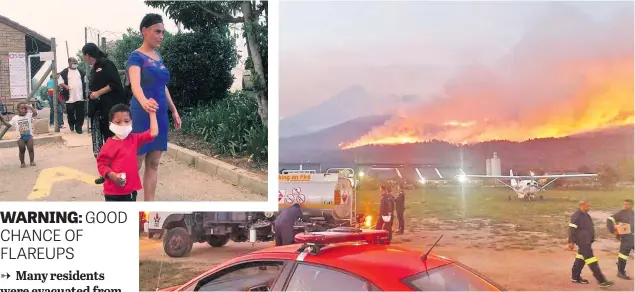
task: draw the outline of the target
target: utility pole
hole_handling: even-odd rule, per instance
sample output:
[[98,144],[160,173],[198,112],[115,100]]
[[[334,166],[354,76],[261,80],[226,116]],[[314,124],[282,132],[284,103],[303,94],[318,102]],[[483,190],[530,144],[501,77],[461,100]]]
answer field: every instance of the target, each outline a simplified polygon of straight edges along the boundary
[[100,46],[103,52],[104,51],[106,50],[106,37],[101,37],[101,46]]
[[67,57],[68,60],[70,57],[68,46],[68,43],[69,42],[65,41],[66,45]]
[[57,71],[56,42],[55,38],[51,38],[51,50],[53,54],[53,60],[51,65],[53,80],[53,107],[54,117],[54,132],[60,132],[60,127],[57,107],[60,106],[58,98],[58,84]]

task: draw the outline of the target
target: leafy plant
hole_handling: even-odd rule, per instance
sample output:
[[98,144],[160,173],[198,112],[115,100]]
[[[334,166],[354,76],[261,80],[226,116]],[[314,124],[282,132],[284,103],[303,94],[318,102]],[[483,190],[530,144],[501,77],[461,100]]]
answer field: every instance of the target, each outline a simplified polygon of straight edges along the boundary
[[267,44],[266,32],[268,28],[268,1],[145,1],[146,5],[163,10],[171,18],[182,24],[187,29],[200,32],[217,31],[230,35],[229,24],[234,23],[244,23],[244,35],[246,39],[253,69],[251,77],[256,89],[257,94],[252,97],[256,99],[259,108],[258,113],[263,123],[267,126],[268,116],[268,100],[266,62],[267,48],[261,48],[262,43]]
[[197,136],[213,145],[212,152],[222,155],[236,157],[250,157],[253,162],[257,164],[267,163],[268,149],[267,144],[268,138],[267,128],[263,125],[257,112],[258,107],[254,99],[247,96],[243,91],[229,94],[227,98],[210,105],[193,108],[182,116],[182,131]]
[[206,32],[197,32],[183,33],[176,35],[168,42],[164,44],[163,61],[169,69],[172,76],[168,85],[170,92],[175,103],[179,108],[204,105],[224,98],[233,82],[232,68],[236,65],[237,61],[233,39],[219,30],[210,29]]

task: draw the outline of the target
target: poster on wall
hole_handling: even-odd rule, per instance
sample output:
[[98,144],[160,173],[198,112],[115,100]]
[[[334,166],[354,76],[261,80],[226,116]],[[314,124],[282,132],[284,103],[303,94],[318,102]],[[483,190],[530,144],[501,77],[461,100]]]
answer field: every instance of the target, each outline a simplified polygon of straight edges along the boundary
[[15,99],[26,98],[28,95],[28,85],[26,74],[27,76],[26,53],[9,53],[9,65],[10,93],[11,99]]

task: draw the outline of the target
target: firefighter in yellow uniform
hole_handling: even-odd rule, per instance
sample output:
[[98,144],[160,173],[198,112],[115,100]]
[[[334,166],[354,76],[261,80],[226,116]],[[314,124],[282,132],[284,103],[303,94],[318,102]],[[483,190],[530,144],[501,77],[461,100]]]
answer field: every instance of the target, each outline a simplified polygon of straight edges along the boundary
[[607,288],[612,286],[613,282],[606,280],[599,267],[598,260],[594,255],[592,248],[592,244],[594,241],[594,224],[592,219],[588,213],[590,206],[589,202],[585,201],[580,201],[579,209],[573,213],[569,224],[568,248],[573,251],[575,245],[578,245],[578,251],[572,267],[572,276],[571,280],[573,283],[588,284],[589,281],[581,277],[581,272],[585,265],[588,265],[598,283],[600,288]]
[[[624,208],[607,219],[607,227],[610,232],[615,234],[620,241],[620,244],[617,262],[618,273],[617,276],[623,279],[630,280],[631,278],[626,274],[625,269],[630,252],[634,249],[634,219],[635,215],[633,209],[633,200],[629,199],[624,200]],[[622,234],[618,233],[616,225],[620,223],[626,223],[630,225],[630,234]]]

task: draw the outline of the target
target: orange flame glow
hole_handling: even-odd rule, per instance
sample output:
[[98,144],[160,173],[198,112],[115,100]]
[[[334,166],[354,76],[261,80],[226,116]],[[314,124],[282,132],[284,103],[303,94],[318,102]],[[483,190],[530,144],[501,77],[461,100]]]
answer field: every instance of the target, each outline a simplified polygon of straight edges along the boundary
[[536,138],[561,137],[615,126],[632,125],[634,120],[633,56],[629,55],[613,56],[604,60],[570,60],[525,68],[519,73],[523,80],[510,82],[509,77],[502,73],[498,76],[490,72],[472,71],[455,82],[446,86],[445,98],[434,101],[403,117],[393,118],[355,141],[340,144],[341,149],[350,149],[367,145],[402,144],[441,140],[453,143],[475,143],[494,140],[523,141]]

